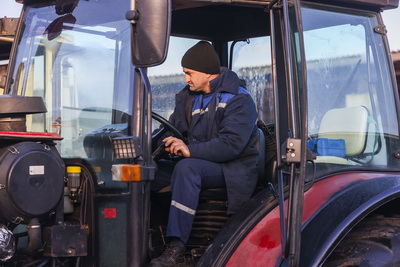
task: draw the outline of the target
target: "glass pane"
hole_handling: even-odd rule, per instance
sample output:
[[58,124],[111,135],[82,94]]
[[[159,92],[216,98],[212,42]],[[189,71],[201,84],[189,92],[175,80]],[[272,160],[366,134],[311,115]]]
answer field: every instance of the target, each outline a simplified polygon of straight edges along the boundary
[[[200,40],[188,39],[176,37],[171,37],[169,44],[168,56],[166,60],[162,65],[150,68],[148,70],[149,79],[152,86],[153,97],[152,102],[152,110],[168,120],[173,111],[175,106],[175,95],[186,86],[184,73],[182,72],[181,60],[185,52]],[[153,120],[153,130],[159,127],[158,123]]]
[[271,49],[270,46],[270,37],[261,37],[257,38],[252,38],[247,40],[247,42],[237,42],[234,46],[232,58],[232,70],[238,74],[239,78],[245,80],[246,88],[250,93],[256,103],[257,110],[259,114],[259,119],[263,121],[267,124],[270,124],[274,122],[274,107],[272,87]]
[[[40,132],[56,132],[64,138],[56,146],[63,158],[86,158],[88,163],[98,172],[99,180],[106,179],[111,180],[110,166],[114,160],[109,136],[128,135],[128,119],[132,112],[129,108],[132,97],[132,67],[130,59],[130,24],[125,18],[125,13],[129,8],[129,4],[122,0],[112,1],[100,0],[102,1],[83,1],[69,14],[57,15],[54,6],[28,6],[26,10],[25,27],[22,39],[19,43],[16,65],[13,76],[15,81],[11,89],[19,94],[30,96],[41,96],[45,102],[48,113],[32,115],[27,118],[27,127],[29,131]],[[109,181],[107,185],[112,185],[126,187],[126,184]],[[109,4],[109,9],[103,6]]]
[[[269,37],[251,38],[248,42],[239,42],[234,46],[232,68],[245,83],[247,88],[257,103],[257,108],[259,112],[259,117],[267,123],[273,123],[273,107],[271,59],[270,52],[270,41]],[[185,52],[199,41],[194,39],[187,39],[176,37],[172,37],[170,41],[167,60],[160,66],[149,68],[148,73],[152,85],[153,97],[153,111],[161,115],[167,119],[173,111],[175,104],[175,94],[179,92],[186,84],[184,82],[184,76],[181,65],[181,58]],[[154,123],[153,128],[158,126]]]
[[391,158],[398,147],[399,131],[392,86],[390,82],[388,64],[381,35],[374,32],[374,27],[378,25],[377,18],[369,14],[350,15],[338,11],[303,8],[302,12],[303,18],[305,50],[307,65],[309,148],[317,155],[316,165],[318,175],[322,175],[329,171],[358,166],[367,166],[383,168],[394,167]]

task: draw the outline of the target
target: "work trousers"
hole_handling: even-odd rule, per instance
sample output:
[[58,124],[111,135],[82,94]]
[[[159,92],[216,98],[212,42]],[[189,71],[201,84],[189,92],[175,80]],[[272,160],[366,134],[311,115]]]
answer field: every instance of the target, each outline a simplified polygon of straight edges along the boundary
[[152,187],[155,191],[170,184],[171,188],[172,197],[167,229],[167,237],[178,237],[185,243],[188,241],[197,207],[201,189],[224,187],[225,183],[221,164],[200,159],[188,158],[184,158],[175,164],[167,163],[166,162],[158,164],[159,169]]

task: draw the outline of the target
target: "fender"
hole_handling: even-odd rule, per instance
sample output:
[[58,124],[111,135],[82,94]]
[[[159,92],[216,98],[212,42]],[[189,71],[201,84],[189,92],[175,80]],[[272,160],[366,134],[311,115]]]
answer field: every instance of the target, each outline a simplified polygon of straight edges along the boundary
[[[393,173],[352,172],[333,176],[317,181],[304,195],[303,223],[301,253],[301,266],[314,266],[325,259],[344,235],[359,221],[373,210],[387,202],[400,196],[400,176]],[[279,218],[279,208],[271,193],[265,190],[258,195],[240,212],[234,216],[230,222],[226,224],[220,233],[201,259],[198,266],[274,266],[287,265],[288,261],[282,258]],[[287,199],[285,205],[287,211]]]
[[[201,258],[197,265],[198,266],[226,266],[227,262],[235,251],[237,247],[248,234],[266,215],[271,213],[271,211],[277,208],[278,202],[269,189],[264,189],[251,199],[249,203],[231,218],[224,226],[211,245],[207,249],[205,253]],[[276,229],[279,236],[279,224],[277,224],[278,229]]]
[[301,253],[300,266],[320,266],[334,249],[341,240],[348,234],[350,230],[366,216],[379,207],[395,199],[400,197],[400,176],[391,176],[389,177],[378,177],[367,180],[358,181],[343,190],[339,191],[328,200],[324,205],[319,208],[307,222],[303,224],[301,248]]

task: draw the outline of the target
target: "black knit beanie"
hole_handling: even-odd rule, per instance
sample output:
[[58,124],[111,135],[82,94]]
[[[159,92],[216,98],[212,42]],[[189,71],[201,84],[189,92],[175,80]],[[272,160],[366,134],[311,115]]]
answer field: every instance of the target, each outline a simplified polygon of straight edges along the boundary
[[208,74],[220,74],[220,61],[218,55],[211,44],[205,41],[200,41],[186,52],[182,58],[181,63],[182,67],[194,70]]

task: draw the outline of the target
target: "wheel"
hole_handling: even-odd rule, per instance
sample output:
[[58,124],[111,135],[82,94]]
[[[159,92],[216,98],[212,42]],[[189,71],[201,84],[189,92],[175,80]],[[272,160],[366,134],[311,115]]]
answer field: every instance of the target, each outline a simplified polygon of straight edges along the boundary
[[323,266],[328,267],[363,266],[379,267],[381,266],[390,267],[400,267],[400,218],[395,218],[381,217],[371,217],[367,218],[361,222],[350,232],[329,257]]
[[186,143],[185,139],[181,132],[172,125],[169,121],[158,114],[154,112],[152,112],[152,118],[156,120],[161,123],[163,127],[158,131],[152,135],[152,147],[153,147],[152,151],[152,156],[154,160],[160,158],[164,150],[164,146],[163,144],[159,145],[158,144],[159,139],[168,131],[170,131],[175,137],[180,139],[184,141]]

